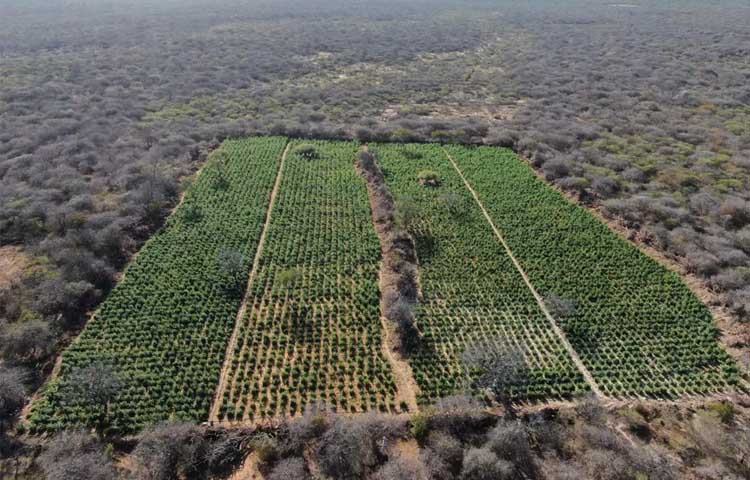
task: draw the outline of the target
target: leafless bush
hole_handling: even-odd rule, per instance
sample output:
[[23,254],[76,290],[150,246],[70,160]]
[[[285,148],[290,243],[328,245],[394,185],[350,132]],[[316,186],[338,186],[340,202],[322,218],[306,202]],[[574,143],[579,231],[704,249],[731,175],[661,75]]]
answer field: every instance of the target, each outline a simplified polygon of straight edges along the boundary
[[464,439],[484,431],[494,423],[494,419],[486,410],[483,404],[473,397],[462,395],[456,395],[440,399],[435,405],[435,412],[430,421],[433,429],[440,430],[460,439]]
[[425,467],[420,461],[407,459],[399,456],[389,460],[379,468],[373,476],[373,480],[427,480],[430,478]]
[[375,467],[378,461],[376,440],[368,428],[367,424],[361,420],[337,418],[329,430],[321,437],[317,451],[321,471],[326,475],[339,479],[360,478]]
[[313,440],[319,437],[329,428],[335,417],[332,408],[323,402],[306,405],[302,417],[291,420],[283,427],[285,434],[285,441],[282,446],[285,451],[294,453],[301,454],[307,444]]
[[454,437],[446,433],[439,431],[432,431],[428,436],[426,444],[429,450],[443,461],[450,472],[459,473],[463,457],[463,448],[461,442]]
[[588,423],[592,425],[604,425],[605,419],[606,411],[597,398],[592,395],[590,395],[578,402],[575,407],[576,414]]
[[464,457],[461,478],[463,480],[510,480],[514,478],[514,468],[511,463],[497,457],[496,454],[487,448],[472,448],[467,451]]
[[169,480],[175,478],[193,475],[198,471],[204,458],[207,445],[202,433],[199,428],[192,424],[186,423],[165,423],[152,427],[141,434],[138,444],[132,454],[137,474],[144,480]]
[[304,458],[294,457],[282,460],[276,465],[268,476],[266,480],[303,480],[310,478]]
[[104,446],[95,438],[83,432],[65,431],[54,437],[47,445],[44,451],[39,457],[38,462],[46,476],[47,480],[112,480],[117,478],[116,472],[111,459],[104,451]]
[[534,459],[529,442],[529,437],[524,425],[519,421],[501,421],[495,428],[488,433],[486,442],[484,448],[488,448],[496,454],[499,458],[507,461],[512,465],[518,476],[522,476],[526,478],[533,478],[536,472],[536,468]]

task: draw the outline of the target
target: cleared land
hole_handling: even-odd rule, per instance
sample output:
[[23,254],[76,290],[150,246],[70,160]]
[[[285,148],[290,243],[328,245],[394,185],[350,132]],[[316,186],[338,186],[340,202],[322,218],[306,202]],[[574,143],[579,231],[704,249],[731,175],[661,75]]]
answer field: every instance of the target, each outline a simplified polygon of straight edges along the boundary
[[[130,432],[167,418],[219,421],[230,425],[299,415],[308,403],[323,402],[346,414],[367,411],[402,412],[393,367],[384,354],[378,279],[381,251],[364,180],[353,165],[360,145],[353,142],[299,141],[272,137],[227,141],[212,157],[165,227],[149,241],[75,343],[64,354],[60,375],[48,386],[29,417],[34,432],[91,424],[102,412],[94,405],[73,401],[67,392],[71,370],[101,361],[114,367],[124,387],[110,406],[111,431]],[[378,153],[387,183],[402,211],[412,211],[409,229],[416,242],[422,298],[417,308],[417,325],[424,338],[409,360],[423,405],[458,391],[462,383],[461,355],[467,347],[489,341],[511,345],[523,353],[529,372],[510,389],[516,400],[564,398],[600,389],[608,396],[670,398],[724,391],[739,383],[739,371],[719,345],[711,314],[676,276],[615,235],[597,219],[550,188],[509,150],[421,144],[370,146]],[[427,170],[437,178],[429,184],[418,179]]]
[[[371,147],[378,153],[388,184],[398,202],[413,204],[417,214],[410,231],[414,237],[420,265],[420,277],[423,299],[420,303],[417,315],[417,325],[423,335],[421,346],[410,358],[416,381],[421,390],[420,403],[429,403],[457,391],[464,377],[460,359],[467,347],[487,341],[502,340],[523,350],[530,371],[526,379],[513,387],[512,397],[529,400],[552,397],[566,397],[590,390],[528,288],[440,146],[436,145],[382,145]],[[429,187],[420,184],[417,177],[424,170],[434,171],[439,176],[439,186]]]
[[[161,231],[150,239],[127,270],[123,281],[115,288],[73,345],[64,353],[61,375],[48,386],[42,400],[35,405],[29,419],[34,430],[54,430],[77,425],[88,425],[99,413],[93,405],[73,402],[65,393],[70,370],[97,362],[106,362],[116,369],[124,387],[111,406],[110,421],[112,431],[133,431],[146,425],[173,417],[201,421],[207,417],[249,270],[253,258],[286,139],[270,137],[226,142],[212,157],[178,208]],[[242,256],[241,268],[229,276],[220,266],[221,252],[239,252]]]
[[[218,420],[241,421],[300,414],[308,403],[323,402],[343,412],[359,412],[367,410],[396,411],[394,377],[381,349],[381,325],[379,317],[378,265],[380,257],[380,246],[372,223],[365,183],[355,170],[354,161],[359,145],[351,142],[294,142],[287,157],[279,195],[273,212],[257,275],[248,292],[247,309],[229,365],[229,387],[219,394],[222,403]],[[298,152],[301,143],[314,145],[314,154],[308,157]]]
[[586,210],[570,203],[563,196],[536,177],[529,166],[519,160],[512,151],[506,149],[451,146],[446,148],[477,193],[537,290],[548,296],[552,295],[572,303],[572,311],[559,316],[560,323],[571,343],[606,394],[617,396],[676,397],[721,391],[738,382],[738,369],[717,342],[718,331],[708,310],[677,276],[620,238]]

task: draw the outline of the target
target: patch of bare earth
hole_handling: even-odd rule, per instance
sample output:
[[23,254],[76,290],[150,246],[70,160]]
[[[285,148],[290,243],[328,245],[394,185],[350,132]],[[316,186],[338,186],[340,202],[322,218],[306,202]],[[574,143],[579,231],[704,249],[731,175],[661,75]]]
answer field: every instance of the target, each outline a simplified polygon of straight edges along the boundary
[[253,452],[246,458],[241,467],[234,472],[227,480],[260,480],[264,478],[260,471],[257,453]]
[[380,120],[388,122],[409,114],[416,114],[426,120],[464,120],[468,118],[479,118],[492,121],[500,120],[504,121],[511,120],[520,109],[525,105],[526,101],[522,99],[507,103],[483,103],[471,101],[467,102],[451,102],[416,104],[388,104],[380,115]]
[[23,251],[20,247],[14,246],[5,246],[0,248],[0,291],[8,289],[20,281],[26,268],[31,265],[32,261],[31,257]]

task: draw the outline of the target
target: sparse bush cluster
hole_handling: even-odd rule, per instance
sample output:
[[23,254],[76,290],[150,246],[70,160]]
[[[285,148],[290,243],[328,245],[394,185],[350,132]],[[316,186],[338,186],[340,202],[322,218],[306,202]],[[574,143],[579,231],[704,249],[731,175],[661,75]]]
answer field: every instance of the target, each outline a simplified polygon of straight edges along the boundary
[[[390,321],[398,337],[393,348],[407,356],[418,347],[420,336],[416,323],[415,310],[419,295],[418,276],[418,263],[414,241],[409,230],[416,213],[414,204],[407,199],[394,199],[387,185],[375,151],[363,151],[359,154],[358,165],[367,182],[370,199],[375,225],[381,240],[383,264],[380,274],[381,280],[382,309],[386,318]],[[438,182],[431,175],[429,182]]]

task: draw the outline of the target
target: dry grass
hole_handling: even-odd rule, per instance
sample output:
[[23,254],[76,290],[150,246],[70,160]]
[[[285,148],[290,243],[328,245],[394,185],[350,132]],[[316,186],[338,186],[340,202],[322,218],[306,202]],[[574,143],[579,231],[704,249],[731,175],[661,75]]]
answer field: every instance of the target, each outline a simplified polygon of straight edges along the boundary
[[31,265],[32,261],[31,257],[23,251],[20,247],[14,246],[5,246],[0,248],[0,290],[8,289],[21,280],[23,272]]

